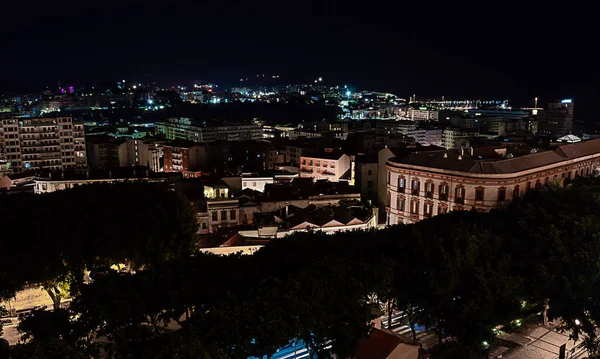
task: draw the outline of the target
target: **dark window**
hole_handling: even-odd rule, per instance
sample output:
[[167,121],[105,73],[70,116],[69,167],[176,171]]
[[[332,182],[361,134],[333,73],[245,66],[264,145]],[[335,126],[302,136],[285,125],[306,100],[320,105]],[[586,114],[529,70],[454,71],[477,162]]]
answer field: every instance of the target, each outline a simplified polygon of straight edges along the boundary
[[214,221],[218,221],[218,215],[217,211],[213,211],[212,214],[212,220]]
[[536,180],[535,189],[540,189],[542,186],[541,182],[538,178],[537,182]]
[[372,182],[373,181],[369,180],[367,182],[367,188],[370,188],[368,189],[372,188]]
[[237,214],[235,209],[231,209],[233,210],[230,210],[230,218],[231,220],[235,220],[236,218],[236,216]]
[[426,194],[425,194],[427,198],[433,198],[434,186],[435,185],[431,182],[427,182],[426,185]]
[[498,189],[498,201],[501,202],[502,202],[506,200],[506,190],[505,188],[502,188]]
[[404,211],[405,209],[405,198],[399,196],[397,199],[397,209],[400,211]]
[[412,202],[411,200],[411,208],[410,212],[413,214],[418,214],[419,208],[419,201],[417,201],[413,200]]
[[204,221],[202,224],[202,229],[207,229],[207,225]]
[[420,181],[418,180],[412,180],[411,187],[412,195],[416,195],[418,196],[420,192]]
[[391,194],[388,190],[387,195],[386,206],[390,207],[391,205]]
[[480,202],[484,201],[484,188],[478,187],[480,188],[476,188],[475,197],[475,201],[480,201]]
[[464,204],[464,199],[465,191],[463,187],[456,187],[455,192],[455,197],[454,201],[455,203]]
[[439,187],[439,199],[442,200],[447,201],[448,199],[449,186],[446,184],[441,184]]
[[424,216],[428,218],[432,216],[433,208],[433,204],[429,203],[425,203],[424,208]]
[[403,193],[405,192],[406,181],[404,177],[399,177],[398,180],[398,192]]
[[438,214],[446,214],[448,210],[448,208],[444,206],[439,206],[438,209]]
[[227,220],[227,210],[222,210],[221,213],[221,220],[223,221]]
[[527,182],[526,185],[526,190],[525,190],[527,194],[531,189],[531,182]]
[[515,187],[513,191],[513,199],[518,199],[519,197],[519,187],[518,185],[516,186]]
[[372,170],[368,170],[368,176],[371,176],[372,174]]

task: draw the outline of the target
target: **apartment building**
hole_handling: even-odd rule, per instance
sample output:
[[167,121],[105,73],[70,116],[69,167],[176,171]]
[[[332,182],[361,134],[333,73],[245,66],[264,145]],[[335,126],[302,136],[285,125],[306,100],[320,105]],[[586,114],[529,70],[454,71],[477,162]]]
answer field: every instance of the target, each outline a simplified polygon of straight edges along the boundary
[[337,152],[322,152],[324,153],[302,156],[300,159],[300,177],[305,178],[312,178],[315,180],[328,180],[333,182],[337,182],[349,172],[351,165],[351,160],[349,156],[345,154]]
[[263,131],[261,126],[253,123],[233,123],[210,121],[195,121],[188,118],[172,118],[165,121],[156,123],[156,133],[164,135],[168,140],[183,140],[197,142],[209,142],[222,140],[225,141],[243,141],[248,140],[259,141],[263,139]]
[[58,118],[26,118],[6,119],[1,121],[0,132],[0,150],[4,155],[13,172],[20,172],[31,169],[39,169],[60,170],[87,167],[84,127],[82,123],[73,122],[72,117],[60,117]]

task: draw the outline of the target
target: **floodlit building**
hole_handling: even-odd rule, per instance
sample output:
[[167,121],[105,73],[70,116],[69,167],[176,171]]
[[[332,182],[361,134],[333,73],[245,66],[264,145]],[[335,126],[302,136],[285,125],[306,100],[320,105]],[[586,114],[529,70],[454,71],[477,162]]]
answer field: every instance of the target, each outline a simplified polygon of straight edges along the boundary
[[307,178],[312,178],[315,180],[319,180],[323,179],[335,182],[339,181],[343,176],[347,175],[351,167],[351,160],[349,156],[343,153],[329,152],[324,152],[318,155],[310,155],[302,156],[300,160],[300,177]]
[[600,169],[600,139],[559,146],[556,150],[539,152],[512,158],[505,148],[471,148],[467,150],[449,150],[422,152],[417,152],[397,157],[389,158],[387,162],[386,199],[387,224],[412,223],[454,210],[468,210],[474,207],[482,211],[500,207],[513,199],[519,198],[529,191],[551,184],[562,185],[566,180],[581,176],[589,176],[597,174]]

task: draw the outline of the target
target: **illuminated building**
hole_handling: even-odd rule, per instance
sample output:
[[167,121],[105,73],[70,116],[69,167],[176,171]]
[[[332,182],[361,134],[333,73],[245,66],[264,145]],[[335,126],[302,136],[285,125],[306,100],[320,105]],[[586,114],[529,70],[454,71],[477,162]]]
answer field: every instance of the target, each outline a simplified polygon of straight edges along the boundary
[[540,134],[560,137],[570,134],[572,130],[573,122],[574,104],[571,99],[566,99],[561,101],[550,102],[548,105],[548,109],[538,112],[537,118],[538,120],[538,133]]
[[70,168],[81,168],[87,166],[84,127],[82,123],[73,122],[71,117],[60,117],[58,118],[26,118],[2,120],[0,128],[0,138],[1,144],[0,148],[14,172],[20,172],[31,169],[39,169],[62,170]]
[[164,122],[156,122],[156,133],[164,135],[167,139],[174,140],[186,140],[196,142],[208,142],[221,140],[228,141],[238,141],[251,140],[260,141],[263,137],[263,132],[260,125],[248,123],[233,123],[198,121],[194,121],[187,118],[172,118]]
[[403,156],[390,158],[387,162],[386,194],[385,204],[388,224],[411,223],[454,210],[468,210],[474,207],[481,212],[500,207],[513,199],[519,198],[529,191],[540,188],[545,185],[563,185],[565,180],[581,176],[596,175],[600,169],[600,140],[589,141],[560,146],[556,150],[534,153],[519,157],[511,157],[506,148],[472,148],[458,151],[452,150],[416,152]]
[[427,107],[421,107],[417,108],[408,108],[403,116],[413,121],[438,121],[439,117],[439,111],[435,110],[428,109]]
[[351,161],[350,157],[342,153],[328,152],[324,152],[317,155],[303,155],[300,159],[300,177],[307,178],[312,178],[315,180],[325,179],[334,182],[339,181],[342,177],[346,177],[351,167]]

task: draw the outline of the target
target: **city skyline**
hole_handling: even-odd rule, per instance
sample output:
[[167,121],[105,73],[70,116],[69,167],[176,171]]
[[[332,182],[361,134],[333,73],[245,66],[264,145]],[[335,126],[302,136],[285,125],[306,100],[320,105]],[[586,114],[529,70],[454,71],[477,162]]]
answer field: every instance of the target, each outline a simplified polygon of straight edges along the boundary
[[[575,97],[582,106],[598,92],[593,83],[597,76],[590,58],[585,20],[577,21],[568,7],[557,10],[523,4],[510,13],[500,10],[483,13],[471,7],[456,5],[439,5],[429,9],[412,4],[384,5],[367,7],[357,2],[311,2],[296,6],[266,2],[247,4],[239,2],[200,5],[185,1],[165,7],[155,2],[110,1],[101,7],[67,1],[60,4],[44,5],[30,9],[15,4],[15,11],[28,14],[26,20],[19,16],[6,19],[6,47],[12,51],[1,59],[0,84],[32,84],[64,82],[96,82],[124,77],[155,81],[163,79],[204,79],[232,85],[237,79],[255,73],[276,73],[291,83],[321,75],[331,83],[349,82],[358,87],[368,87],[396,93],[419,93],[427,97],[495,97],[509,96],[518,103],[536,96],[549,98]],[[552,26],[559,21],[563,26]]]

